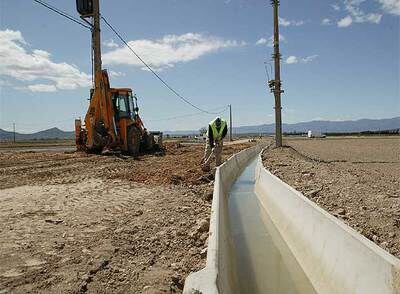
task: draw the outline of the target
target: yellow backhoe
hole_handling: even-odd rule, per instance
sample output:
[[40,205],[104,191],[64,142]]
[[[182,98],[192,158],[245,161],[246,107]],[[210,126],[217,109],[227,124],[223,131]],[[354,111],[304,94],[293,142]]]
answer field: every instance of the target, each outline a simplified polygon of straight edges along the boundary
[[90,92],[90,104],[83,125],[80,119],[75,119],[75,125],[76,145],[78,150],[87,152],[100,153],[110,151],[120,151],[124,153],[136,156],[141,152],[148,152],[162,150],[162,132],[148,132],[145,127],[138,113],[139,109],[137,103],[137,99],[131,88],[111,88],[110,85],[107,71],[102,69],[100,39],[100,13],[99,0],[76,0],[78,12],[85,21],[90,22],[86,19],[91,18],[92,34],[92,42],[94,73],[94,87]]

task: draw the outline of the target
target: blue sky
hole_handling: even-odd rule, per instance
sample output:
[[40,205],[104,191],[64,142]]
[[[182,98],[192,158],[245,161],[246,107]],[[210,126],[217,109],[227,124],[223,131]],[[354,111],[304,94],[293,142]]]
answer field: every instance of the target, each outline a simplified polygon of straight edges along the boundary
[[[134,49],[176,89],[195,104],[207,110],[232,104],[235,126],[273,122],[273,98],[266,88],[266,76],[263,62],[271,59],[272,11],[269,1],[253,0],[173,0],[119,1],[101,0],[102,13],[122,34]],[[400,115],[400,95],[399,26],[400,0],[312,0],[294,1],[282,0],[280,8],[282,45],[283,115],[283,121],[289,123],[319,119],[339,120],[365,118],[386,118]],[[87,101],[90,85],[90,35],[87,30],[55,14],[30,0],[0,0],[0,128],[11,130],[14,121],[19,131],[28,132],[55,126],[65,130],[73,130],[73,118],[85,115],[87,108]],[[212,119],[212,115],[198,115],[176,119],[164,119],[198,112],[183,103],[154,78],[103,24],[102,33],[103,67],[109,69],[112,87],[132,87],[138,96],[142,117],[149,129],[158,130],[198,129]],[[46,1],[76,17],[75,1],[48,0]]]

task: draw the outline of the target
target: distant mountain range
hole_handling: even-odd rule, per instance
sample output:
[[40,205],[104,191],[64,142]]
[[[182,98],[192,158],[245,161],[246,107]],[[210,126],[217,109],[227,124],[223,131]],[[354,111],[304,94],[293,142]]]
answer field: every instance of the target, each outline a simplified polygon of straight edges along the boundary
[[[57,128],[53,128],[45,130],[29,134],[16,133],[15,135],[17,140],[21,141],[22,140],[32,140],[53,139],[72,139],[76,136],[74,131],[64,131]],[[13,132],[11,132],[0,129],[0,140],[13,140],[13,136],[14,136]]]
[[[400,128],[400,117],[394,117],[396,118],[382,119],[366,119],[342,121],[317,121],[303,122],[291,124],[283,124],[283,132],[306,132],[309,130],[324,133],[330,132],[331,133],[339,133],[372,131],[397,129]],[[51,129],[29,134],[16,133],[16,140],[30,140],[53,139],[74,139],[74,131],[63,131],[57,128],[51,128]],[[251,134],[265,133],[270,134],[275,132],[275,124],[263,124],[264,125],[234,127],[232,132],[235,134],[242,134],[253,133]],[[187,130],[185,131],[165,131],[164,134],[175,135],[199,134],[199,130]],[[0,140],[13,140],[13,132],[11,132],[0,129]]]
[[[306,132],[310,130],[325,133],[329,132],[332,133],[337,133],[358,132],[369,131],[388,130],[400,128],[400,117],[394,117],[396,118],[382,119],[365,119],[341,121],[324,121],[320,120],[290,124],[283,124],[283,132]],[[233,134],[253,134],[264,133],[271,134],[275,132],[275,124],[267,124],[252,126],[233,127]],[[185,131],[165,131],[166,134],[174,135],[197,134],[199,130],[189,130]]]
[[[394,117],[396,118],[382,119],[362,119],[358,120],[336,121],[322,121],[322,120],[289,124],[283,124],[283,132],[306,132],[310,130],[323,133],[342,133],[353,132],[374,131],[395,129],[400,128],[400,117]],[[275,133],[275,124],[263,124],[265,125],[253,126],[245,126],[234,128],[234,132],[239,134],[246,133]]]

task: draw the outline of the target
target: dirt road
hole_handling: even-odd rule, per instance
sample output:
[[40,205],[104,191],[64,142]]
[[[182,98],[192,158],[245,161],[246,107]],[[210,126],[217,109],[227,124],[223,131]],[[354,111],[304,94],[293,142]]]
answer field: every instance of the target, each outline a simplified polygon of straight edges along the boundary
[[[191,271],[196,271],[204,266],[208,233],[208,225],[212,193],[213,174],[205,174],[200,170],[199,162],[203,153],[203,146],[177,146],[171,142],[165,156],[144,155],[138,159],[110,156],[110,157],[72,153],[41,153],[33,152],[0,154],[0,235],[0,293],[178,293],[182,291],[184,279]],[[247,143],[228,146],[224,150],[224,158],[252,144]]]
[[297,140],[286,140],[285,144],[294,148],[270,149],[263,154],[265,166],[276,175],[331,213],[395,256],[400,257],[400,137],[383,138],[375,137],[371,138]]

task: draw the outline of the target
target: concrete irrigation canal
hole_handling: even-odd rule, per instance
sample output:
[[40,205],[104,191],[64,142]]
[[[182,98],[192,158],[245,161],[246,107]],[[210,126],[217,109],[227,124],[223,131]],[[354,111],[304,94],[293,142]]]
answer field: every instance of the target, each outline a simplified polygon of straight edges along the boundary
[[348,293],[400,293],[400,260],[396,258],[373,243],[345,224],[329,214],[295,190],[267,171],[263,166],[260,155],[261,146],[256,146],[242,151],[229,159],[216,172],[210,227],[206,268],[189,276],[186,280],[184,293]]

